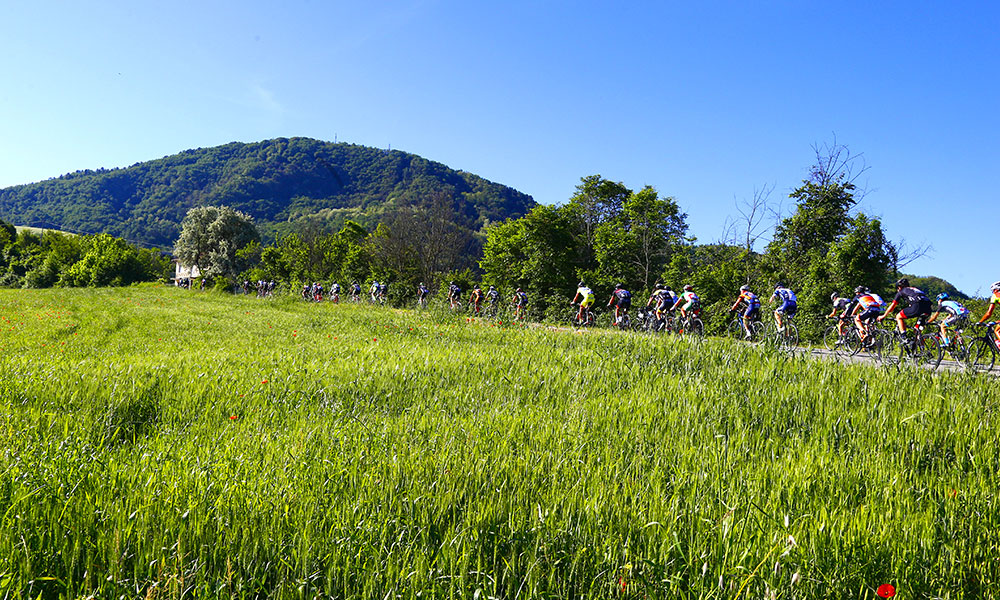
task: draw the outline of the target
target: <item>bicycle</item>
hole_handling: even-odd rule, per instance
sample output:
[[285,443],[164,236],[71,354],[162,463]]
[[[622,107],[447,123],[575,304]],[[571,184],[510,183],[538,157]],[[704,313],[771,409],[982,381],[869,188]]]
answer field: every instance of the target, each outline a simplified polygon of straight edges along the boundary
[[736,311],[729,311],[734,317],[727,327],[727,336],[732,339],[739,340],[744,340],[752,342],[758,341],[763,337],[765,327],[759,317],[753,320],[749,323],[749,334],[744,325],[742,314]]
[[791,315],[785,315],[783,321],[783,328],[779,331],[776,323],[768,325],[768,333],[767,338],[771,340],[777,348],[790,349],[797,347],[799,342],[799,336],[797,327],[794,322],[794,317]]
[[972,326],[976,334],[967,341],[968,352],[966,362],[967,368],[977,372],[988,372],[992,370],[1000,353],[1000,341],[995,334],[996,321],[987,323],[974,323]]
[[942,356],[940,342],[936,333],[925,333],[926,323],[926,317],[921,314],[912,330],[912,336],[909,331],[897,333],[897,338],[899,342],[898,363],[910,362],[915,366],[926,366],[933,370],[940,364]]
[[689,334],[698,337],[702,337],[704,334],[704,324],[699,317],[700,311],[698,312],[689,314],[685,317],[679,318],[677,333],[680,334]]
[[884,356],[894,354],[896,338],[892,331],[876,325],[875,321],[864,321],[862,325],[862,331],[851,325],[846,346],[851,357],[863,351],[880,362]]
[[828,327],[824,330],[823,337],[823,347],[835,355],[843,353],[852,354],[850,347],[850,342],[853,334],[856,334],[856,330],[848,317],[832,317],[838,319],[839,324],[835,324]]
[[596,317],[592,310],[588,307],[583,307],[582,318],[580,311],[574,311],[569,319],[572,326],[577,329],[588,327],[593,327],[596,323]]

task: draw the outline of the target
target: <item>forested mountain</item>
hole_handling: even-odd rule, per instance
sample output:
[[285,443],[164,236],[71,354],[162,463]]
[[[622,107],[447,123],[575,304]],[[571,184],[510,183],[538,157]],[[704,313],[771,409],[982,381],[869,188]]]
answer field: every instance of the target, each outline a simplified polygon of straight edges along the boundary
[[368,225],[410,207],[427,207],[444,196],[451,200],[454,221],[465,230],[478,230],[486,223],[524,215],[536,204],[529,195],[409,153],[303,138],[279,139],[250,144],[232,143],[217,147],[196,149],[121,169],[79,171],[46,181],[0,189],[0,218],[21,225],[38,226],[84,233],[106,232],[133,241],[169,248],[178,237],[180,222],[191,207],[207,205],[227,205],[255,217],[265,242],[309,224],[333,231],[349,219]]

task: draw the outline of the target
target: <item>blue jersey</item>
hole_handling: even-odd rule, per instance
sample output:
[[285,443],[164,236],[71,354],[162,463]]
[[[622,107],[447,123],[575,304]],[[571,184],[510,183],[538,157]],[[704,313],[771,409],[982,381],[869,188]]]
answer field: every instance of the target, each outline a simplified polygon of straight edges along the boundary
[[946,300],[939,303],[938,312],[944,311],[953,316],[960,316],[969,315],[969,310],[959,303],[953,300]]
[[774,297],[781,299],[784,303],[797,303],[797,299],[795,293],[791,290],[787,288],[782,287],[774,289]]

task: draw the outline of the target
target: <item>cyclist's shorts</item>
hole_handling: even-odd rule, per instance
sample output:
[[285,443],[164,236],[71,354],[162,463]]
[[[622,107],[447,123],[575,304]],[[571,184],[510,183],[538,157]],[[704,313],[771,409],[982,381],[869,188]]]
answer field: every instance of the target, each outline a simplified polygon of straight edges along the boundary
[[667,300],[657,300],[655,307],[656,312],[664,312],[668,310],[673,303]]
[[631,298],[623,299],[619,298],[616,304],[619,309],[626,310],[631,307]]
[[942,322],[945,327],[959,326],[963,326],[967,323],[968,317],[968,313],[964,313],[959,315],[951,316]]
[[592,306],[595,302],[595,295],[592,294],[585,297],[580,303],[582,307],[588,307]]
[[748,306],[743,316],[750,319],[754,319],[759,315],[760,305],[754,304],[756,305]]
[[698,302],[694,301],[690,301],[681,306],[681,310],[686,313],[693,310],[697,311],[700,308]]
[[857,315],[858,319],[863,322],[873,322],[882,312],[880,308],[876,307],[872,307],[867,309],[866,309]]
[[926,300],[921,300],[908,307],[902,311],[903,316],[908,319],[923,315],[924,316],[929,316],[932,312],[932,302],[928,299]]
[[794,317],[797,313],[797,303],[793,301],[785,301],[782,305],[775,310],[776,313],[784,314],[790,317]]

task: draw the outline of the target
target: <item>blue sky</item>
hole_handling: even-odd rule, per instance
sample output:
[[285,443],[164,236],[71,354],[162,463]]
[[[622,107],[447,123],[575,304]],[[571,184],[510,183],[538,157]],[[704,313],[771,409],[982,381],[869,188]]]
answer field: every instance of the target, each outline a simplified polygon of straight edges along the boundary
[[995,239],[1000,118],[1000,6],[995,3],[809,2],[526,2],[486,3],[439,0],[235,2],[7,2],[0,9],[4,32],[0,42],[0,187],[41,180],[80,169],[121,167],[193,148],[282,137],[302,136],[404,150],[512,186],[545,203],[565,202],[582,176],[598,173],[636,189],[648,184],[679,202],[700,242],[719,241],[737,203],[768,187],[775,207],[792,208],[786,195],[806,177],[816,147],[840,142],[865,160],[863,212],[880,217],[891,239],[931,244],[934,252],[907,268],[915,273],[941,275],[968,293],[984,293],[1000,273],[990,240]]

